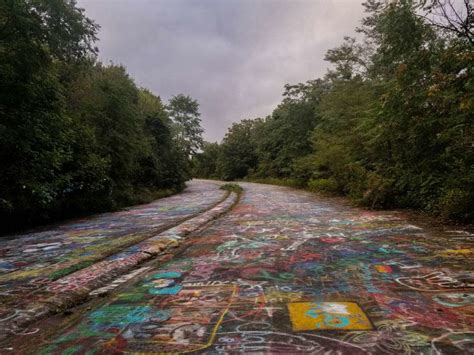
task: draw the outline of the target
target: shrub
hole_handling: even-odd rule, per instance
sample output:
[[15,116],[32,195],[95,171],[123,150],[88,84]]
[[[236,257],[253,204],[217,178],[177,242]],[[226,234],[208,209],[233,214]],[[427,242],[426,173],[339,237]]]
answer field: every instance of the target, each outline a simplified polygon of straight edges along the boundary
[[338,184],[336,180],[331,177],[329,178],[313,179],[309,181],[307,185],[310,191],[315,192],[336,193],[339,191]]
[[463,190],[459,188],[447,189],[440,198],[437,207],[440,212],[441,216],[445,218],[461,220],[468,221],[474,219],[474,208],[472,205],[472,201],[474,201],[474,196],[467,191]]

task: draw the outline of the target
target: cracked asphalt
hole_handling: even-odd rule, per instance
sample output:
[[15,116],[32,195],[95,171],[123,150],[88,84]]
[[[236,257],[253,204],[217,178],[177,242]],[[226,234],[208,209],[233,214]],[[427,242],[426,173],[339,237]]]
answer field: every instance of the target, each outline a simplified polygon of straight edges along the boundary
[[154,353],[263,354],[453,354],[474,354],[474,316],[473,231],[449,227],[435,227],[400,212],[369,211],[352,207],[338,199],[321,198],[307,192],[267,185],[243,183],[244,193],[239,203],[228,213],[200,231],[188,237],[175,255],[144,265],[140,271],[119,282],[106,294],[96,298],[87,305],[72,310],[72,314],[53,317],[14,334],[0,348],[1,353],[87,354]]

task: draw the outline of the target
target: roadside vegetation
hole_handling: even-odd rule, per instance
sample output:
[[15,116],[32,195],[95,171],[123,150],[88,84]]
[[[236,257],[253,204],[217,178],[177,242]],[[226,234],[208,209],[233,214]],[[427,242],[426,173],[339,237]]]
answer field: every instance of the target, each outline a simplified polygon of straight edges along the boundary
[[235,183],[227,183],[220,186],[220,189],[223,190],[240,194],[243,190],[243,189],[239,184]]
[[126,205],[144,202],[179,191],[190,176],[190,158],[200,147],[202,142],[198,103],[190,97],[179,94],[166,103],[147,89],[137,87],[122,65],[100,63],[97,59],[96,35],[99,27],[78,8],[74,0],[2,0],[0,4],[0,221],[0,230],[6,231],[26,227],[33,224],[93,212],[113,210]]
[[474,217],[474,29],[474,8],[470,1],[385,1],[369,0],[364,3],[366,16],[357,30],[358,39],[346,37],[339,46],[328,51],[325,58],[331,66],[325,77],[285,87],[282,101],[268,117],[245,120],[231,126],[221,144],[205,143],[202,152],[193,158],[195,176],[228,180],[245,179],[303,187],[311,190],[346,195],[361,204],[375,208],[414,208],[447,218],[462,221],[473,221]]

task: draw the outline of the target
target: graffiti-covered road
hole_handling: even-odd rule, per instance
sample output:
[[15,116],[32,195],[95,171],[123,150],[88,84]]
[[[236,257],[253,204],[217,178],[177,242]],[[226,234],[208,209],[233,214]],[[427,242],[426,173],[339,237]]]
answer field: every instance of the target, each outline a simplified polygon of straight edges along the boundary
[[334,200],[320,199],[310,193],[274,186],[244,183],[244,193],[239,203],[227,214],[186,240],[177,254],[165,263],[150,263],[145,273],[85,307],[73,310],[72,314],[41,322],[11,338],[2,348],[4,352],[58,354],[173,353],[199,352],[213,354],[260,353],[303,354],[454,354],[474,352],[474,307],[473,250],[474,233],[463,230],[435,228],[414,223],[402,213],[363,211]]
[[98,215],[77,220],[21,235],[0,239],[0,320],[8,316],[18,303],[27,300],[31,302],[39,296],[35,295],[39,289],[47,287],[55,280],[110,256],[128,246],[133,245],[157,233],[213,206],[225,197],[225,192],[219,189],[218,185],[210,181],[195,180],[189,183],[183,193],[161,199],[152,203],[138,206],[117,212]]

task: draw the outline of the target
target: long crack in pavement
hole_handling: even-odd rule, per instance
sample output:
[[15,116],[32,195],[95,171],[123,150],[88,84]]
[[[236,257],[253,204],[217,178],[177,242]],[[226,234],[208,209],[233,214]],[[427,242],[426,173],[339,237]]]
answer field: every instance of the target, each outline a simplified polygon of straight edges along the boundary
[[[106,302],[76,317],[59,321],[54,336],[44,337],[45,329],[32,329],[11,339],[10,350],[18,352],[38,352],[38,346],[44,354],[57,354],[200,352],[212,354],[230,353],[413,354],[453,354],[474,352],[474,286],[472,260],[474,234],[464,231],[444,231],[414,226],[399,212],[375,212],[352,208],[330,200],[321,200],[308,193],[279,187],[254,184],[243,184],[245,192],[241,202],[227,215],[185,241],[183,251],[165,264],[156,265],[134,282],[110,295]],[[36,341],[25,342],[28,337]]]

